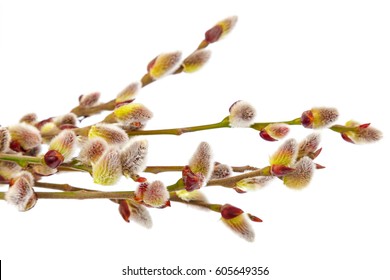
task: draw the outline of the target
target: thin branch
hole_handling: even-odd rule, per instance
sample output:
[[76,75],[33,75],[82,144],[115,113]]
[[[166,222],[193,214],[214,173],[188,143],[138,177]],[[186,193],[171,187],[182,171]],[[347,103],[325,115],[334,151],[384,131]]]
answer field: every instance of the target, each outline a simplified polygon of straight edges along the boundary
[[81,199],[79,200],[88,199],[134,199],[134,191],[123,191],[111,192],[89,191],[82,190],[80,191],[76,191],[54,192],[36,192],[38,199]]
[[[144,171],[144,172],[156,174],[164,172],[180,172],[183,170],[184,166],[148,166]],[[252,166],[246,165],[244,166],[233,166],[231,167],[233,171],[233,172],[237,172],[241,173],[243,172],[257,170],[258,168]]]
[[[27,156],[16,154],[6,154],[0,153],[0,160],[15,162],[16,163],[23,167],[27,167],[30,164],[43,164],[41,157],[35,157]],[[84,165],[79,162],[74,161],[67,163],[62,163],[57,169],[60,171],[73,171],[86,172],[91,173],[93,169],[89,166]],[[156,174],[164,172],[179,172],[183,170],[184,166],[180,165],[176,166],[147,166],[144,172]],[[241,172],[257,170],[258,168],[247,165],[243,166],[233,166],[232,169],[235,172]]]
[[89,190],[72,186],[68,184],[63,184],[49,183],[37,181],[35,184],[36,187],[50,189],[64,191],[89,191]]
[[261,169],[259,169],[239,175],[218,179],[210,180],[207,184],[206,186],[220,186],[228,188],[232,188],[236,187],[237,182],[238,182],[244,179],[253,177],[262,176],[272,176],[270,172],[270,166],[268,166]]
[[192,200],[194,201],[188,201],[184,200],[177,196],[176,192],[170,192],[170,201],[178,202],[181,203],[193,206],[197,206],[203,208],[205,208],[212,211],[217,212],[219,213],[222,206],[221,204],[212,204],[202,201],[198,201]]

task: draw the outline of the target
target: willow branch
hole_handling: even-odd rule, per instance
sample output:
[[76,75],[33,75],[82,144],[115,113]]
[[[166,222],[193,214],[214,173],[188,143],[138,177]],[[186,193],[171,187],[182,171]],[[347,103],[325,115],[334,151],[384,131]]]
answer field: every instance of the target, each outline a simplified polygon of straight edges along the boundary
[[244,179],[260,176],[272,176],[270,170],[270,166],[269,166],[259,169],[239,175],[224,178],[220,179],[209,180],[206,186],[208,187],[211,186],[220,186],[228,188],[234,188],[238,182]]
[[[243,174],[224,178],[220,179],[216,179],[208,181],[206,185],[207,187],[214,186],[220,186],[228,188],[234,188],[238,182],[244,179],[260,176],[272,176],[270,170],[270,166],[268,166],[263,168],[255,170],[256,171],[247,172]],[[185,187],[184,183],[182,179],[179,179],[176,183],[171,185],[167,187],[168,191],[176,191],[185,189]]]
[[17,154],[10,154],[0,153],[0,160],[7,161],[15,162],[16,163],[22,167],[27,167],[28,164],[42,164],[43,162],[42,158],[40,157],[24,156]]
[[80,191],[75,191],[53,192],[36,192],[38,199],[77,199],[81,200],[88,199],[134,199],[134,191],[124,191],[110,192],[90,191],[82,190]]
[[[209,124],[177,128],[168,128],[152,130],[125,130],[129,136],[152,135],[174,135],[179,136],[185,133],[216,129],[225,128],[231,128],[229,121],[229,117],[226,117],[220,122]],[[265,122],[261,122],[255,123],[249,127],[258,131],[263,129],[267,126],[271,124],[301,125],[301,118],[295,118],[295,119],[287,121]],[[335,132],[340,133],[344,132],[353,131],[357,129],[354,127],[349,127],[341,125],[334,125],[328,128]],[[74,128],[75,134],[87,137],[89,133],[91,126],[87,126],[80,128]]]
[[[14,162],[23,167],[27,167],[30,164],[44,164],[41,157],[35,157],[27,156],[16,154],[6,154],[0,153],[0,160]],[[91,173],[93,169],[89,166],[84,165],[76,161],[68,163],[62,163],[57,169],[60,171],[73,171],[86,172]],[[144,172],[156,174],[164,172],[179,172],[183,170],[184,166],[182,165],[175,166],[147,166]],[[257,170],[257,168],[249,165],[243,166],[233,166],[232,169],[235,172],[241,172]]]
[[70,192],[68,191],[89,191],[89,190],[72,186],[68,184],[63,184],[49,183],[37,181],[36,183],[35,181],[35,186],[41,188],[42,188],[57,190]]
[[184,200],[177,196],[176,192],[170,192],[170,201],[178,202],[181,203],[193,206],[197,206],[203,208],[219,213],[222,206],[221,204],[210,204],[206,202],[202,201],[195,201],[197,200],[188,201]]
[[[156,174],[164,172],[180,172],[183,170],[184,166],[149,166],[143,171],[146,172]],[[244,165],[246,166],[233,166],[231,167],[234,173],[235,172],[241,173],[243,172],[257,170],[258,168],[248,165]]]

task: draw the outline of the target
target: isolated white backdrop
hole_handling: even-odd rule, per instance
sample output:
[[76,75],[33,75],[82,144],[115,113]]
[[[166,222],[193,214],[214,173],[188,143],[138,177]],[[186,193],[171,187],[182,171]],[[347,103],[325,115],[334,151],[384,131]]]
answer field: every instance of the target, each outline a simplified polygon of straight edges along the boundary
[[[0,1],[0,125],[6,126],[16,122],[26,112],[37,112],[40,119],[64,113],[75,107],[79,95],[100,90],[103,100],[110,100],[128,83],[138,80],[145,72],[146,64],[159,53],[176,50],[189,54],[203,38],[203,33],[219,20],[231,15],[239,15],[239,21],[233,33],[224,40],[209,47],[213,53],[209,64],[199,73],[169,77],[142,89],[138,101],[149,107],[156,115],[147,128],[179,127],[219,121],[228,114],[228,108],[236,100],[247,100],[257,107],[259,121],[292,119],[313,106],[334,106],[340,110],[340,123],[352,119],[371,123],[384,131],[384,139],[375,145],[355,146],[342,141],[338,134],[323,130],[323,152],[318,160],[326,169],[318,171],[309,188],[298,192],[290,190],[277,181],[259,192],[242,195],[218,187],[205,190],[213,203],[229,202],[261,217],[265,222],[255,225],[256,242],[248,243],[237,237],[222,225],[217,214],[202,211],[175,204],[169,209],[151,211],[154,221],[154,228],[147,230],[133,223],[127,225],[118,214],[116,205],[107,201],[39,201],[34,209],[26,213],[19,213],[5,203],[0,204],[0,255],[3,279],[123,279],[121,268],[144,266],[149,268],[172,267],[215,269],[219,266],[269,266],[269,279],[368,279],[388,279],[389,241],[388,138],[388,103],[390,64],[390,22],[388,1],[177,1],[15,1]],[[170,165],[185,164],[200,141],[208,141],[212,146],[216,160],[234,165],[266,166],[268,157],[280,143],[265,143],[253,130],[226,129],[179,136],[152,136],[148,138],[150,145],[149,165]],[[95,187],[88,176],[72,175],[51,176],[50,181],[66,182],[83,187]],[[294,126],[290,137],[302,138],[312,131]],[[158,178],[169,184],[176,181],[178,174],[162,174],[148,178]],[[116,189],[132,188],[129,181],[122,180]],[[213,278],[210,274],[202,279]]]

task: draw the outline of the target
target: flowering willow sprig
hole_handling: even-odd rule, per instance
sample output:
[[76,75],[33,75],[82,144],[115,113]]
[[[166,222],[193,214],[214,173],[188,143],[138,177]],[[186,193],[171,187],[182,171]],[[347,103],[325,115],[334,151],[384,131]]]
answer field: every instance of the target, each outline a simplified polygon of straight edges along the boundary
[[[210,210],[219,214],[223,223],[246,240],[253,241],[255,235],[250,222],[263,222],[260,218],[228,203],[222,204],[209,203],[205,194],[205,187],[220,186],[242,193],[261,189],[274,179],[279,179],[287,187],[293,189],[301,189],[308,186],[316,169],[325,168],[316,161],[322,150],[319,146],[320,138],[318,133],[312,133],[300,142],[293,139],[286,139],[269,158],[269,165],[262,168],[254,168],[249,166],[233,167],[222,163],[214,162],[211,146],[206,142],[201,142],[185,166],[147,166],[148,150],[148,140],[132,136],[169,134],[176,135],[197,131],[224,128],[242,129],[249,128],[258,131],[261,138],[268,141],[275,141],[284,139],[290,130],[290,126],[297,125],[318,131],[325,128],[339,133],[345,141],[358,144],[378,141],[383,136],[381,132],[369,124],[360,124],[354,121],[348,121],[344,126],[334,124],[340,114],[335,108],[323,107],[315,107],[305,111],[298,117],[289,121],[269,122],[256,122],[257,114],[255,107],[246,101],[240,100],[231,105],[228,114],[220,122],[189,127],[151,130],[145,130],[147,123],[152,120],[153,114],[144,104],[134,102],[142,87],[171,75],[182,73],[192,73],[200,69],[210,60],[211,52],[206,47],[222,39],[234,28],[238,18],[233,16],[220,21],[205,32],[205,36],[195,51],[186,56],[180,51],[167,52],[159,54],[146,65],[146,72],[140,80],[129,84],[112,100],[106,103],[100,102],[100,92],[94,92],[79,97],[79,105],[68,113],[39,121],[36,114],[30,113],[23,116],[18,124],[4,128],[0,127],[0,183],[9,185],[7,191],[0,193],[0,199],[7,201],[21,211],[26,211],[34,207],[39,199],[108,199],[117,204],[120,215],[127,222],[134,221],[151,228],[152,222],[147,208],[163,209],[172,205],[171,201],[178,202]],[[131,179],[130,184],[135,188],[125,191],[99,191],[88,188],[73,187],[67,184],[56,184],[44,182],[44,178],[63,171],[88,172],[92,177],[91,182],[105,186],[116,185],[120,180]],[[175,183],[168,185],[159,180],[149,181],[144,172],[160,173],[166,171],[176,171],[182,174]],[[79,127],[81,119],[103,111],[112,111],[100,122],[89,126]],[[36,187],[58,190],[49,192],[36,191]],[[238,176],[234,172],[243,172]]]
[[[262,139],[269,141],[274,141],[283,139],[287,135],[290,130],[289,126],[296,126],[301,125],[306,128],[317,130],[326,128],[333,131],[344,135],[344,140],[347,132],[363,136],[362,133],[366,132],[364,136],[366,140],[359,143],[374,142],[380,140],[382,136],[381,132],[371,127],[367,130],[362,130],[363,126],[333,125],[338,115],[337,110],[333,108],[323,107],[310,109],[304,112],[300,118],[296,118],[288,121],[266,122],[254,122],[256,114],[255,107],[244,101],[237,101],[229,109],[230,114],[221,121],[216,123],[188,127],[176,128],[171,128],[151,130],[142,130],[127,129],[121,124],[128,136],[149,135],[181,135],[185,133],[207,130],[225,128],[250,128],[258,131]],[[86,125],[86,127],[74,129],[75,133],[82,136],[87,136],[92,127]],[[131,123],[141,123],[144,121],[142,113],[139,118],[135,118],[131,117]],[[313,117],[307,119],[308,114]],[[119,119],[117,124],[121,125]],[[110,118],[110,122],[114,121]],[[376,133],[369,133],[372,131]]]
[[[147,73],[141,78],[139,82],[133,82],[121,92],[119,93],[117,98],[105,103],[99,103],[100,93],[94,93],[79,97],[79,105],[70,111],[79,117],[87,117],[105,111],[112,111],[125,99],[125,103],[132,102],[135,98],[136,93],[138,93],[139,89],[152,83],[162,78],[172,74],[187,73],[192,73],[198,71],[207,63],[211,56],[211,52],[205,49],[209,44],[214,43],[225,37],[233,30],[237,20],[237,16],[231,16],[219,22],[211,28],[205,33],[205,37],[201,42],[195,51],[183,59],[181,51],[160,54],[150,61],[147,66]],[[139,85],[135,91],[133,87],[134,83],[135,84]],[[128,100],[124,97],[129,96]],[[129,89],[129,93],[125,92]],[[134,94],[130,93],[134,90]]]

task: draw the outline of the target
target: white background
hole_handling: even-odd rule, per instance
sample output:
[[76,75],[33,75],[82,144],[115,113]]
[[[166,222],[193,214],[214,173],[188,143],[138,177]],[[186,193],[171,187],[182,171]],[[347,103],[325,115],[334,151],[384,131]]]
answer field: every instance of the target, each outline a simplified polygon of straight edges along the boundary
[[[149,129],[195,125],[219,121],[228,114],[228,108],[235,101],[241,99],[253,103],[258,110],[258,121],[275,121],[295,118],[313,106],[334,106],[340,110],[339,124],[352,118],[361,122],[370,122],[384,132],[384,140],[373,145],[358,146],[346,143],[333,131],[323,130],[323,152],[317,161],[327,169],[318,171],[309,187],[301,191],[291,191],[277,181],[260,191],[243,195],[217,187],[205,190],[211,201],[217,203],[229,202],[262,218],[265,222],[253,225],[256,232],[256,242],[247,244],[224,227],[217,214],[173,204],[170,209],[151,211],[155,226],[149,231],[134,223],[126,224],[118,214],[116,205],[107,201],[39,201],[35,208],[26,213],[20,213],[2,201],[0,205],[0,253],[3,279],[127,279],[121,275],[122,268],[145,266],[149,268],[174,267],[215,269],[219,266],[269,266],[269,279],[389,279],[389,186],[388,171],[389,143],[388,138],[389,102],[384,98],[389,94],[390,54],[390,9],[388,1],[159,1],[0,1],[0,125],[5,126],[15,123],[26,112],[36,112],[41,119],[65,113],[75,106],[79,95],[100,90],[104,101],[111,100],[126,85],[141,78],[149,61],[161,52],[180,50],[189,55],[203,38],[203,33],[221,19],[231,15],[239,15],[239,20],[233,34],[211,47],[213,54],[209,64],[200,72],[169,77],[144,88],[137,99],[154,112],[154,119],[148,124]],[[177,165],[186,163],[200,141],[208,141],[212,146],[216,160],[234,165],[266,166],[269,155],[281,144],[264,142],[253,130],[225,129],[177,136],[149,136],[150,150],[149,165]],[[87,175],[60,175],[48,179],[96,189]],[[147,175],[151,180],[157,178],[168,184],[175,182],[180,174],[162,174],[157,176]],[[300,139],[312,131],[293,126],[290,136]],[[133,182],[122,180],[116,189],[134,189]],[[210,275],[193,279],[216,279]]]

